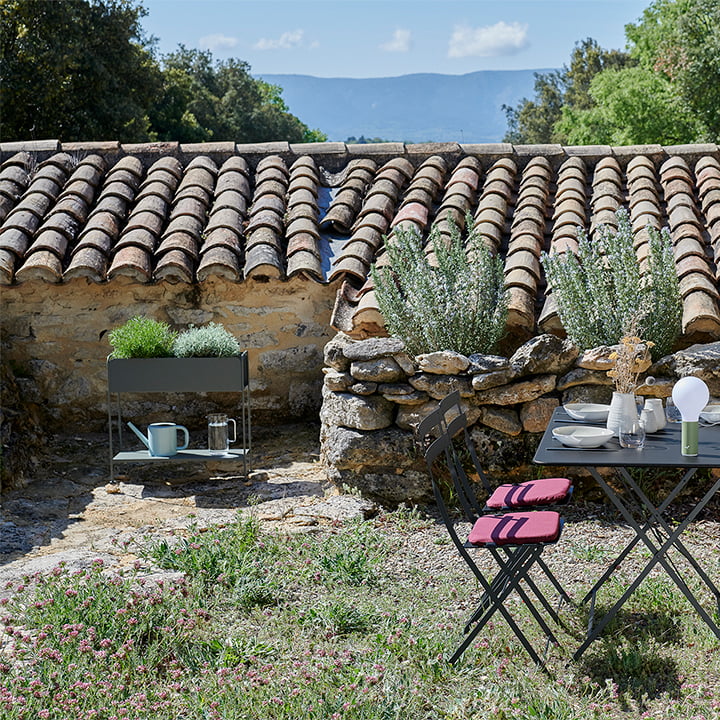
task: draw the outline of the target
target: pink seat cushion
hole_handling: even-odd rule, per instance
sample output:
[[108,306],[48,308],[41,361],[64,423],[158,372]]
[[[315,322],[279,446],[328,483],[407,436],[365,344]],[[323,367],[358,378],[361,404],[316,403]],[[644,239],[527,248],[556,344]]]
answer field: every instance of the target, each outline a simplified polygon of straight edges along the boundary
[[469,535],[468,540],[472,545],[501,545],[512,544],[516,545],[543,542],[553,542],[558,539],[560,531],[560,517],[558,513],[553,511],[533,511],[529,512],[510,513],[502,515],[486,515],[479,518],[475,523]]
[[487,506],[493,508],[510,508],[552,504],[565,500],[571,487],[571,481],[566,478],[546,478],[515,484],[504,484],[497,487],[487,502]]

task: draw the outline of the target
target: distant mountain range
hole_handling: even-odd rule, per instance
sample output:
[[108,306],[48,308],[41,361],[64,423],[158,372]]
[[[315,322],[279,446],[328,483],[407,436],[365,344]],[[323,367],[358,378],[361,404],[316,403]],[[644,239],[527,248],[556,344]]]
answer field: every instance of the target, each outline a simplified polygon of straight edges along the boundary
[[524,97],[533,97],[534,73],[547,70],[519,70],[515,71],[480,71],[463,75],[415,74],[384,78],[353,79],[345,78],[323,78],[305,75],[271,74],[261,76],[262,80],[283,87],[282,96],[290,111],[311,128],[323,131],[331,141],[344,141],[350,137],[381,138],[385,140],[415,142],[460,142],[471,143],[500,142],[506,131],[506,118],[501,105],[515,105]]

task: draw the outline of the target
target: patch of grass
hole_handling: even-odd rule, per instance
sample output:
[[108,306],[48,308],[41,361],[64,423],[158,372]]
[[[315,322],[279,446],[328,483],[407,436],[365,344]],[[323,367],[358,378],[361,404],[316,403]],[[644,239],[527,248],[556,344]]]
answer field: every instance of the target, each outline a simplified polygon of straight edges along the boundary
[[[717,643],[693,612],[676,613],[681,597],[669,582],[651,576],[604,635],[579,662],[567,662],[584,631],[582,612],[563,609],[564,627],[557,630],[562,647],[549,650],[547,676],[533,665],[501,617],[493,618],[454,667],[446,661],[462,638],[462,626],[475,607],[481,592],[453,551],[430,545],[428,557],[416,551],[412,536],[418,524],[430,522],[415,510],[403,509],[372,521],[351,523],[310,533],[284,534],[261,532],[255,519],[241,517],[224,527],[188,530],[187,536],[146,543],[143,561],[122,573],[110,573],[100,562],[76,573],[63,568],[31,579],[0,604],[3,652],[0,656],[0,716],[5,720],[227,720],[237,718],[281,720],[462,720],[480,717],[495,720],[627,720],[647,714],[654,719],[717,718],[720,708],[715,693],[720,671]],[[535,646],[543,647],[543,637],[522,603],[514,602],[511,610]],[[141,575],[159,566],[180,575],[152,581]],[[577,565],[588,567],[587,587],[597,574],[595,560],[577,556]],[[607,584],[607,603],[625,588],[621,577]]]
[[607,548],[601,545],[595,543],[577,542],[572,544],[572,552],[579,560],[596,563],[599,562],[606,562],[612,558],[612,552]]
[[358,586],[374,584],[376,580],[376,567],[387,551],[385,544],[379,541],[380,536],[372,531],[372,526],[368,523],[357,523],[341,532],[324,539],[321,543],[313,542],[313,558],[311,564],[316,568],[316,577],[328,586],[343,585]]

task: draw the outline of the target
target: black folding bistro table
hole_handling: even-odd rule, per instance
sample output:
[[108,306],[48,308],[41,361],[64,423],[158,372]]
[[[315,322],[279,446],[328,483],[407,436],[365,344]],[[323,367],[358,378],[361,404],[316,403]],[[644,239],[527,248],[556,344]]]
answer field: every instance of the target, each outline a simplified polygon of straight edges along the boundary
[[[600,634],[654,567],[659,563],[715,635],[720,639],[720,629],[700,603],[681,576],[669,552],[672,548],[683,557],[713,594],[720,614],[720,590],[682,542],[681,535],[720,489],[720,477],[677,526],[672,527],[662,515],[683,490],[699,468],[720,468],[720,426],[699,428],[699,454],[693,457],[681,455],[681,423],[671,423],[659,432],[648,435],[642,450],[622,448],[615,437],[598,449],[578,449],[566,447],[553,437],[552,429],[564,425],[593,423],[575,421],[560,407],[555,410],[532,461],[541,465],[574,466],[586,467],[596,481],[636,534],[583,599],[583,603],[591,601],[590,618],[586,638],[573,656],[577,660]],[[652,556],[620,598],[598,622],[594,624],[594,609],[597,592],[640,541],[646,545]],[[632,467],[676,468],[684,471],[678,483],[658,506],[652,503],[628,471]],[[615,467],[626,491],[622,494],[615,490],[598,471],[597,467]]]

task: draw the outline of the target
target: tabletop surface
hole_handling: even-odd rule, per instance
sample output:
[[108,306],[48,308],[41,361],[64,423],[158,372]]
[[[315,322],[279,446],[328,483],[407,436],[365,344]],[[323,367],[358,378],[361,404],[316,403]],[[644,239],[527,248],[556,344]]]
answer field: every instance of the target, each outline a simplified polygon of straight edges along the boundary
[[579,449],[566,447],[552,436],[552,429],[565,425],[585,425],[604,426],[604,423],[575,422],[562,407],[558,407],[554,412],[533,459],[534,463],[542,465],[613,467],[617,466],[656,467],[720,467],[720,426],[699,427],[699,451],[697,456],[683,456],[681,452],[681,423],[668,423],[664,429],[647,436],[642,450],[622,448],[615,437],[598,449]]

